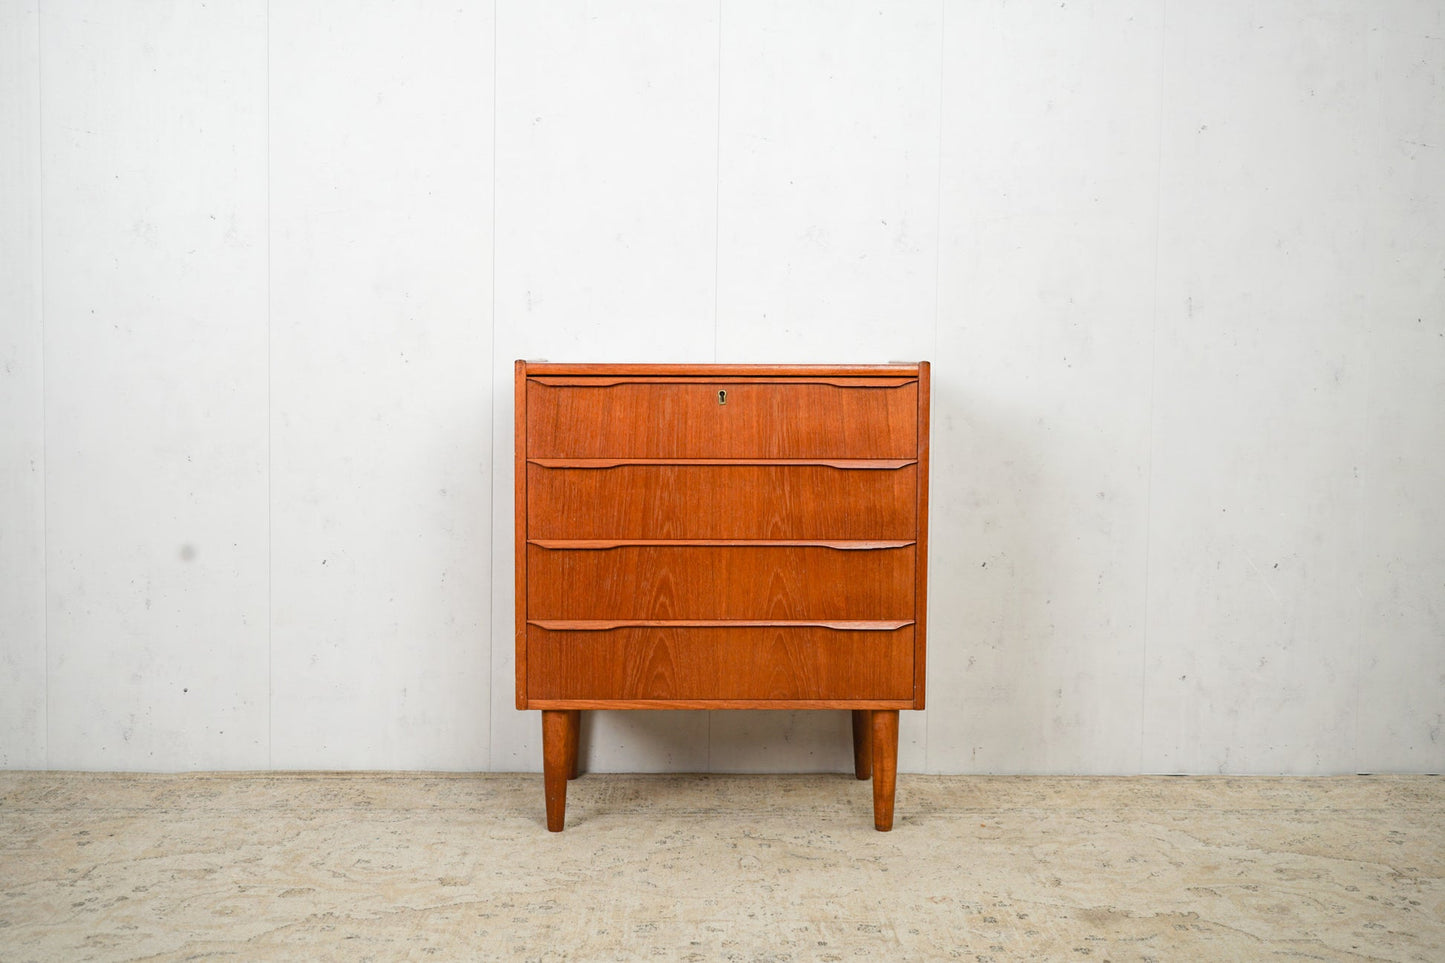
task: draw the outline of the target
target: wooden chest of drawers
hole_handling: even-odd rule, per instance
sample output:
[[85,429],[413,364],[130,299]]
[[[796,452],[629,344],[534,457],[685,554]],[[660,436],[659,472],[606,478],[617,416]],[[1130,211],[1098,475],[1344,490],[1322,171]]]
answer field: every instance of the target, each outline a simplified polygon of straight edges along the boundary
[[516,656],[517,708],[542,710],[547,828],[563,829],[567,780],[575,775],[580,711],[591,709],[851,709],[857,777],[874,779],[875,826],[891,829],[896,766],[898,710],[924,706],[929,378],[928,363],[848,366],[547,364],[516,362]]

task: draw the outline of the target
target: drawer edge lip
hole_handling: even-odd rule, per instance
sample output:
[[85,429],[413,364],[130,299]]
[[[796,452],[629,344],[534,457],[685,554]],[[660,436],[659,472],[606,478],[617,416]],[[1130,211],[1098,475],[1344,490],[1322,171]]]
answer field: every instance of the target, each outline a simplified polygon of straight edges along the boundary
[[837,631],[863,631],[892,632],[915,626],[915,620],[838,620],[816,619],[793,620],[666,620],[612,619],[603,620],[557,619],[527,619],[527,625],[551,632],[591,632],[638,628],[647,629],[692,629],[707,628],[772,629],[821,628]]
[[816,709],[820,710],[843,709],[912,709],[919,708],[912,699],[878,699],[856,698],[822,699],[584,699],[530,699],[528,709],[635,710],[696,709]]
[[899,549],[917,546],[916,540],[822,539],[754,539],[698,538],[694,539],[528,539],[526,544],[550,551],[593,551],[623,548],[687,548],[691,547],[712,548],[819,548],[843,551],[866,551]]
[[662,363],[574,363],[539,362],[526,364],[527,376],[650,376],[705,377],[761,376],[788,377],[883,377],[918,376],[921,364],[914,362],[859,364],[744,364],[710,363],[688,364]]
[[826,467],[841,470],[898,470],[917,465],[917,458],[768,458],[756,457],[734,458],[645,457],[528,457],[527,464],[547,469],[604,469],[635,466],[664,467],[673,466],[688,467]]
[[549,388],[572,388],[601,389],[634,385],[650,386],[663,385],[728,386],[759,386],[778,385],[823,386],[847,389],[875,390],[904,388],[918,385],[918,379],[913,374],[852,376],[833,376],[741,375],[727,376],[705,375],[673,376],[620,374],[616,375],[535,375],[528,378],[528,383]]

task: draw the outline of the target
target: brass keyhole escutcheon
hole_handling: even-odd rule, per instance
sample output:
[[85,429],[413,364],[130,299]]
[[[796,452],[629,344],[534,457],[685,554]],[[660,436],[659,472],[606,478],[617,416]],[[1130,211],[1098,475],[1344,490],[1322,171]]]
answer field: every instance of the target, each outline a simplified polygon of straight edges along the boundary
[[725,405],[727,402],[727,394],[726,390],[719,389],[717,395],[718,405]]

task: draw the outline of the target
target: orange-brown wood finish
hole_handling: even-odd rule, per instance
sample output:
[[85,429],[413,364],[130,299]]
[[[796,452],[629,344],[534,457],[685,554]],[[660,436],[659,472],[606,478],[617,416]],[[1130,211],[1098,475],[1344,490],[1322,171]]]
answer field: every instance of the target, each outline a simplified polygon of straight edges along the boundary
[[898,710],[871,710],[871,723],[869,741],[872,768],[875,828],[881,831],[890,831],[893,823],[897,758],[898,724]]
[[566,734],[566,758],[564,763],[569,781],[575,779],[579,776],[579,754],[581,711],[571,709]]
[[[775,458],[837,457],[864,458],[910,458],[916,455],[918,384],[915,380],[897,386],[847,387],[824,382],[712,381],[705,383],[612,382],[604,378],[594,386],[577,383],[557,387],[533,381],[528,390],[528,457],[626,457],[673,458],[742,457]],[[635,417],[638,411],[649,411],[648,418]],[[809,418],[797,418],[798,412],[810,412]]]
[[882,364],[638,364],[528,362],[528,376],[540,381],[549,379],[579,377],[630,379],[640,377],[705,381],[717,378],[801,378],[826,380],[857,377],[917,379],[918,364],[906,362],[893,362]]
[[529,463],[527,474],[529,508],[528,529],[531,538],[739,539],[914,539],[917,527],[917,464],[895,469],[839,469],[823,466],[767,466],[623,465],[608,469],[550,469]]
[[515,364],[515,458],[514,462],[515,510],[515,622],[514,637],[516,680],[516,705],[519,710],[527,708],[526,682],[527,672],[527,635],[526,631],[528,580],[526,543],[529,534],[526,519],[527,509],[526,398],[527,394],[526,361],[518,360]]
[[576,767],[580,712],[576,710],[544,710],[542,714],[544,763],[544,785],[547,829],[559,833],[564,825],[567,782],[574,775]]
[[867,710],[852,710],[851,717],[856,779],[863,780],[870,778],[872,769],[871,738],[872,714]]
[[628,627],[595,631],[550,631],[533,624],[529,633],[530,699],[797,699],[908,699],[913,693],[913,626],[887,630],[775,627],[757,624],[744,627]]
[[517,707],[541,709],[548,829],[563,828],[567,779],[576,776],[581,709],[807,708],[851,711],[857,777],[873,779],[876,829],[891,828],[896,771],[898,709],[923,707],[925,630],[929,372],[928,363],[876,365],[561,365],[518,362],[516,374]]
[[772,710],[805,710],[910,709],[914,707],[913,699],[716,699],[533,699],[528,702],[531,709],[626,710],[703,710],[726,709]]
[[[528,571],[533,575],[528,612],[535,619],[835,619],[914,619],[914,544],[894,548],[859,550],[793,545],[753,547],[743,544],[624,545],[606,549],[548,549],[533,543],[528,546]],[[589,588],[585,595],[572,589],[580,584]]]
[[926,631],[927,601],[928,528],[931,365],[925,361],[918,365],[919,384],[918,395],[917,452],[918,463],[916,472],[917,494],[915,589],[916,632],[918,640],[914,663],[914,708],[922,710],[925,706],[925,648],[923,641]]

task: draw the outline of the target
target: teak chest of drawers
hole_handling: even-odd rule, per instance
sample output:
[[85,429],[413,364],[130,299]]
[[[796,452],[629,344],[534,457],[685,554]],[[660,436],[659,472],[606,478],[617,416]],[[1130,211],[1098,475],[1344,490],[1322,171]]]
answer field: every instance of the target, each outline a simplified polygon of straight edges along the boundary
[[924,707],[929,365],[679,365],[549,364],[516,362],[516,672],[518,709],[541,709],[547,828],[563,828],[567,780],[575,776],[581,709],[824,709],[852,711],[856,776],[873,779],[875,826],[891,829],[897,754],[898,710]]

